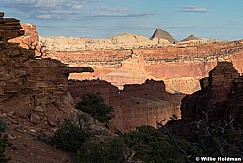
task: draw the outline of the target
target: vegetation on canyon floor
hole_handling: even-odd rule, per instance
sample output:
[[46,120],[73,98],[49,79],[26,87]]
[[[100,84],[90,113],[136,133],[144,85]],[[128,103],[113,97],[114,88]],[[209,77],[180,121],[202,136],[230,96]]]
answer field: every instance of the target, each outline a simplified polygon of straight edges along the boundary
[[[174,144],[173,140],[165,133],[161,130],[150,126],[140,126],[135,130],[125,134],[122,134],[102,140],[98,139],[95,135],[90,134],[89,130],[82,129],[77,126],[69,121],[65,121],[61,128],[57,130],[57,132],[53,139],[53,143],[58,147],[65,150],[71,151],[75,151],[76,155],[76,159],[75,162],[96,163],[121,163],[137,161],[161,163],[165,162],[185,162],[187,160],[178,148],[179,145],[182,148],[187,151],[188,156],[192,156],[196,154],[196,147],[189,142],[181,139],[177,139],[178,144]],[[75,129],[76,131],[72,130]]]
[[114,109],[110,106],[106,104],[105,103],[104,99],[100,94],[88,93],[87,94],[83,94],[85,95],[83,96],[81,102],[77,103],[76,108],[86,113],[90,114],[93,118],[98,120],[99,121],[103,123],[107,122],[112,118],[115,116],[112,113]]
[[[71,120],[66,120],[63,124],[57,131],[52,142],[56,147],[77,153],[75,162],[96,163],[98,162],[103,163],[148,162],[160,163],[167,162],[194,162],[196,156],[229,157],[235,157],[242,158],[243,145],[242,134],[243,132],[238,128],[237,130],[233,125],[233,119],[232,117],[228,120],[215,123],[210,122],[206,119],[192,123],[192,135],[186,138],[179,137],[165,127],[162,123],[158,123],[158,129],[150,126],[142,126],[138,127],[132,132],[116,135],[103,139],[99,138],[87,128],[80,125],[80,123],[75,123]],[[88,104],[90,101],[99,103],[101,99],[100,96],[89,95],[88,98],[85,96]],[[177,120],[172,119],[170,123],[176,122]],[[98,99],[92,99],[92,96],[96,98],[99,97]]]
[[[52,144],[61,149],[74,152],[76,153],[76,162],[95,163],[99,162],[110,163],[114,162],[118,163],[138,161],[151,162],[182,162],[187,160],[178,147],[185,149],[190,156],[196,153],[196,147],[191,144],[187,141],[178,139],[176,145],[164,130],[159,129],[149,126],[143,126],[139,127],[135,130],[128,133],[116,135],[103,139],[99,139],[95,134],[91,132],[89,128],[84,127],[81,123],[75,123],[75,119],[68,119],[60,126],[52,140]],[[104,103],[104,99],[99,95],[89,93],[84,95],[81,102],[77,104],[77,108],[90,114],[93,118],[97,119],[101,122],[108,122],[111,118],[113,108]],[[85,118],[84,115],[79,115],[79,118]],[[105,108],[105,112],[101,110]]]

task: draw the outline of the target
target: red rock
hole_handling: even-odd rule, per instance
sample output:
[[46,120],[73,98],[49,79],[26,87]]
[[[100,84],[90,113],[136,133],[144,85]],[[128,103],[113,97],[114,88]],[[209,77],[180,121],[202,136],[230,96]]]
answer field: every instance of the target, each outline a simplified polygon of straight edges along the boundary
[[[46,119],[52,127],[63,121],[67,117],[71,117],[79,112],[75,109],[72,101],[69,97],[67,90],[67,79],[70,72],[82,72],[87,71],[92,73],[93,69],[88,67],[74,67],[70,68],[66,65],[57,60],[48,58],[43,59],[41,58],[36,60],[34,48],[26,49],[22,47],[21,48],[18,43],[13,43],[7,42],[9,39],[23,35],[24,33],[19,23],[19,21],[13,18],[0,18],[0,40],[4,40],[0,44],[0,106],[2,112],[8,112],[15,111],[19,118],[24,118],[21,120],[28,120],[35,125],[43,125]],[[15,39],[14,41],[20,41],[20,45],[31,45],[38,44],[38,35],[35,26],[27,25],[23,25],[27,30],[22,38]]]
[[111,122],[121,130],[126,132],[137,127],[141,125],[151,125],[156,127],[156,122],[158,122],[165,118],[169,120],[174,113],[180,119],[180,112],[179,107],[181,98],[185,95],[174,95],[169,93],[165,91],[165,86],[163,81],[146,80],[146,82],[142,84],[130,85],[125,85],[123,90],[119,92],[118,88],[105,81],[98,80],[90,81],[69,81],[68,89],[71,94],[74,98],[76,102],[80,102],[82,95],[89,92],[95,93],[98,92],[104,97],[106,103],[114,107],[114,111],[115,117]]
[[163,80],[166,85],[166,90],[172,92],[181,92],[189,94],[199,90],[200,88],[199,79],[208,76],[208,72],[216,66],[217,60],[222,61],[231,61],[236,69],[241,73],[243,72],[243,40],[230,42],[210,42],[206,44],[184,44],[178,44],[174,46],[144,48],[129,50],[106,49],[102,50],[101,49],[95,50],[83,50],[72,52],[60,52],[53,49],[49,52],[48,56],[51,57],[56,58],[64,63],[74,66],[91,66],[95,69],[93,74],[76,74],[70,75],[69,79],[95,79],[99,78],[107,81],[120,88],[125,84],[142,84],[147,79]]
[[39,36],[35,25],[27,24],[21,24],[21,26],[24,30],[24,34],[23,36],[11,39],[10,42],[19,43],[21,47],[29,49],[30,48],[34,49],[35,47],[38,48],[39,44]]

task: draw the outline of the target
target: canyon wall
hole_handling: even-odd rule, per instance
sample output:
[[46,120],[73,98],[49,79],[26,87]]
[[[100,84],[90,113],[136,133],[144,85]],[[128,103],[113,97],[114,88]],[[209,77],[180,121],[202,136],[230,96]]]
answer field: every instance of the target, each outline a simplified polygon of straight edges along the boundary
[[85,38],[61,37],[39,37],[39,43],[36,47],[36,42],[38,42],[38,34],[35,26],[30,25],[22,25],[27,31],[18,42],[32,49],[35,49],[36,55],[40,55],[40,46],[44,47],[43,57],[57,59],[72,67],[79,66],[90,66],[94,68],[94,74],[86,73],[79,74],[73,73],[69,76],[69,79],[76,79],[83,80],[87,79],[91,80],[99,78],[107,81],[118,87],[119,89],[123,89],[123,85],[128,84],[141,84],[147,79],[163,80],[165,83],[167,91],[174,93],[180,92],[190,94],[200,89],[199,80],[207,76],[208,72],[216,65],[217,61],[231,61],[236,68],[241,74],[242,70],[242,51],[243,41],[225,42],[225,41],[201,39],[185,41],[174,44],[162,38],[154,38],[151,40],[143,36],[132,34],[124,34],[118,35],[105,39],[91,39]]
[[[117,35],[112,43],[113,47],[107,47],[105,43],[100,40],[86,41],[90,39],[82,39],[82,43],[78,41],[74,44],[69,40],[76,39],[74,38],[64,37],[60,38],[52,37],[53,39],[41,37],[40,40],[46,43],[48,51],[46,54],[47,57],[55,58],[71,66],[91,66],[95,69],[93,74],[71,74],[69,78],[82,80],[86,79],[90,79],[90,80],[99,78],[107,81],[118,87],[119,89],[123,89],[123,85],[128,84],[141,84],[147,79],[163,80],[165,83],[167,91],[174,93],[180,92],[190,94],[200,89],[199,80],[207,76],[208,72],[217,64],[217,61],[231,61],[238,71],[242,73],[243,69],[242,65],[243,61],[243,41],[223,42],[216,40],[208,40],[204,39],[181,42],[176,44],[172,44],[167,41],[156,38],[150,40],[140,36],[124,34],[119,37]],[[83,46],[83,48],[70,50],[61,48],[66,47],[74,47],[71,45],[75,45],[76,47]],[[100,45],[100,47],[92,47],[94,42]],[[58,43],[53,44],[56,40]],[[105,39],[106,41],[111,39]]]
[[120,90],[116,87],[105,81],[100,80],[96,80],[88,81],[90,80],[80,81],[71,80],[67,83],[69,84],[68,90],[74,99],[76,103],[80,101],[82,96],[86,93],[92,92],[93,93],[100,93],[104,98],[106,103],[113,106],[114,110],[115,118],[111,119],[112,123],[122,131],[127,132],[127,131],[135,129],[135,127],[143,125],[150,125],[156,127],[156,122],[159,122],[165,118],[167,122],[174,114],[178,118],[180,118],[180,101],[185,95],[167,93],[165,89],[165,85],[163,81],[146,80],[144,84],[133,84],[125,85],[123,90]]

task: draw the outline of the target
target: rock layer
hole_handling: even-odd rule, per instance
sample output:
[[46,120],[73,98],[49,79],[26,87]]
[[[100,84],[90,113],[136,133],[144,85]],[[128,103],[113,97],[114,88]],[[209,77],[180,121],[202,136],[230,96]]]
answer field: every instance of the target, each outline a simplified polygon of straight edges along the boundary
[[92,66],[95,71],[93,74],[81,73],[83,74],[71,74],[68,78],[81,80],[88,79],[95,79],[99,78],[105,80],[122,89],[124,84],[141,84],[147,79],[163,80],[166,86],[166,90],[172,92],[172,93],[179,92],[190,94],[200,89],[199,79],[208,76],[208,72],[217,64],[217,60],[222,61],[231,61],[237,70],[242,73],[243,69],[242,65],[243,59],[243,53],[242,51],[243,41],[225,42],[221,42],[217,40],[209,40],[205,39],[180,42],[175,45],[171,44],[167,40],[155,38],[151,40],[142,36],[130,34],[122,34],[106,39],[92,39],[82,38],[60,37],[40,37],[40,42],[45,42],[47,50],[47,57],[60,60],[62,62],[71,66]]
[[166,85],[166,90],[173,92],[181,92],[190,94],[200,89],[199,79],[208,76],[208,72],[217,64],[217,61],[231,61],[238,71],[242,73],[243,69],[242,65],[243,61],[243,41],[236,41],[232,42],[217,42],[201,45],[190,45],[178,44],[172,47],[150,48],[141,49],[113,50],[86,50],[75,52],[62,52],[50,51],[49,57],[55,58],[67,64],[74,66],[92,66],[95,71],[93,75],[83,74],[71,74],[70,79],[78,79],[82,80],[87,79],[95,79],[99,78],[110,82],[121,89],[124,84],[141,84],[147,79],[163,80]]

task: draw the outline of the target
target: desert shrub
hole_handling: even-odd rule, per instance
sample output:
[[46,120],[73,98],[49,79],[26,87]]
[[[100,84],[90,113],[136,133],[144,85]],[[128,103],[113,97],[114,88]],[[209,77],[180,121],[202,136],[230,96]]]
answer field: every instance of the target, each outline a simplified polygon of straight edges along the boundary
[[88,141],[85,143],[83,145],[77,152],[76,161],[74,161],[78,163],[80,162],[91,163],[95,163],[97,162],[102,163],[103,161],[101,150],[101,147],[99,142],[97,141],[99,140],[91,139],[92,140]]
[[[83,145],[78,152],[77,156],[78,162],[93,163],[120,163],[127,162],[127,160],[133,161],[135,162],[139,160],[143,162],[164,163],[170,162],[174,163],[186,161],[183,154],[181,152],[176,146],[170,137],[160,130],[154,128],[150,126],[140,126],[136,130],[129,133],[120,135],[116,137],[110,138],[103,141],[99,141],[91,139],[85,143]],[[196,148],[192,144],[185,140],[177,139],[179,145],[191,155],[196,153]]]
[[4,132],[6,128],[6,122],[1,119],[0,120],[0,132]]
[[[145,162],[162,163],[173,162],[177,163],[178,162],[184,162],[186,161],[183,154],[181,152],[169,136],[161,131],[150,126],[140,126],[142,127],[138,127],[136,131],[129,132],[126,136],[127,145],[136,151],[134,158],[134,160],[141,160]],[[185,149],[185,150],[189,152],[187,153],[192,155],[196,152],[196,148],[188,142],[189,141],[177,139],[178,143],[179,146]]]
[[10,145],[7,135],[2,136],[1,132],[0,135],[0,162],[2,163],[6,163],[11,159],[8,157],[6,157],[4,153],[7,147]]
[[77,162],[94,163],[124,163],[125,161],[125,156],[126,146],[123,138],[119,137],[112,137],[114,138],[110,138],[103,141],[93,140],[87,141],[78,152],[77,157]]
[[10,143],[7,135],[5,134],[4,136],[1,132],[5,131],[6,127],[6,125],[5,121],[1,120],[0,121],[0,163],[7,163],[10,159],[11,158],[7,157],[6,156],[4,153],[7,147],[11,145],[11,143]]
[[84,130],[82,129],[71,120],[69,119],[70,120],[65,120],[63,124],[58,129],[55,134],[51,141],[51,143],[57,147],[58,148],[69,151],[76,152],[83,144],[86,141],[90,138],[90,133],[86,130]]
[[80,101],[76,106],[76,108],[91,115],[94,118],[103,123],[108,122],[113,116],[112,111],[113,113],[113,108],[110,106],[106,104],[105,105],[104,98],[100,95],[98,94],[88,93],[82,97],[81,103]]

